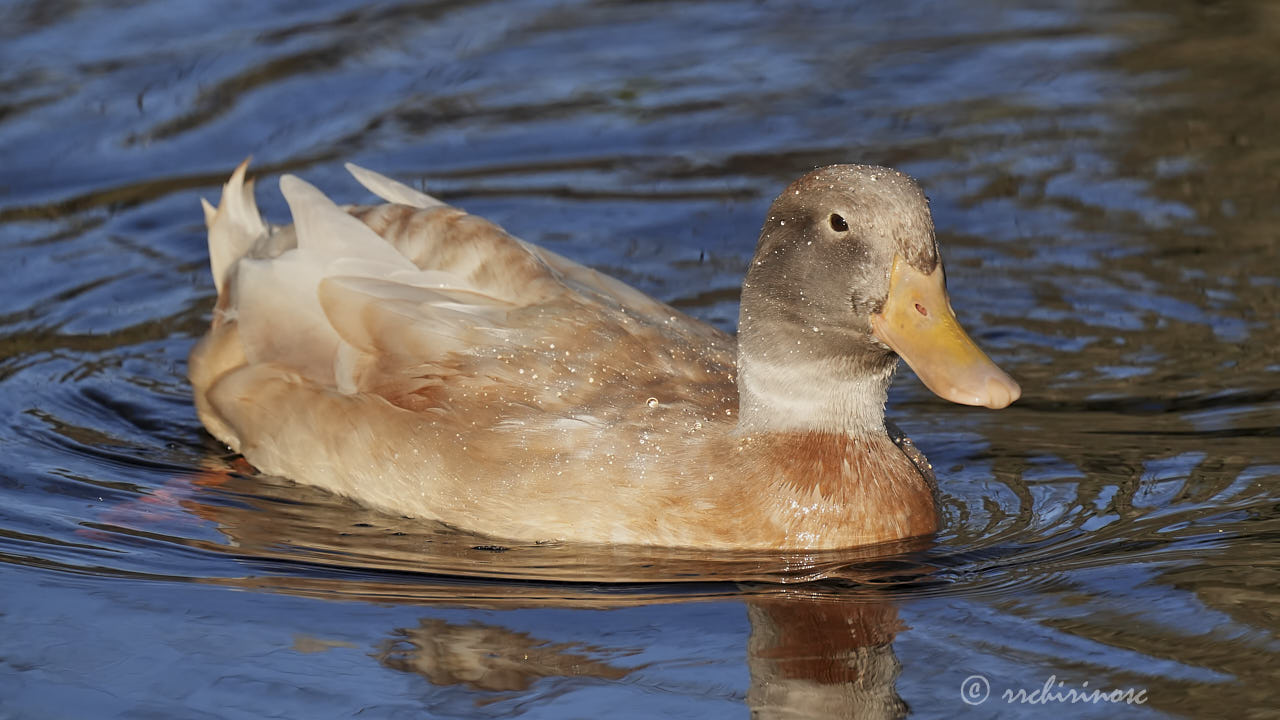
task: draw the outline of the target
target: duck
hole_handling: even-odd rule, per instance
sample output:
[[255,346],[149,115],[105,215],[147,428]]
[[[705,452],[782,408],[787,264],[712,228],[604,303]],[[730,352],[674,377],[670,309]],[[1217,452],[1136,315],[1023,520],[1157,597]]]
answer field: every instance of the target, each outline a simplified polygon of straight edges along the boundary
[[339,206],[310,183],[287,173],[278,180],[293,224],[269,225],[258,210],[246,159],[224,184],[218,206],[203,202],[216,300],[209,329],[191,351],[188,367],[196,411],[205,428],[260,471],[328,490],[385,513],[517,543],[559,542],[702,549],[807,551],[855,547],[929,536],[939,530],[935,480],[925,456],[884,417],[887,390],[901,358],[933,393],[954,403],[1000,409],[1017,400],[1022,390],[964,332],[951,307],[928,201],[916,180],[891,168],[853,164],[819,167],[790,184],[769,207],[742,288],[736,337],[675,309],[608,275],[514,236],[498,225],[385,176],[348,163],[349,173],[383,203]]

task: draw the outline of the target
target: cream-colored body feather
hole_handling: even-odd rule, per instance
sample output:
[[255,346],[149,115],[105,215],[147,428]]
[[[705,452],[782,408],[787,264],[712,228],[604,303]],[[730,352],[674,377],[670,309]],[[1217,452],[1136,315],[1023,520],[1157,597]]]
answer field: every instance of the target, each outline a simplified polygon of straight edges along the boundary
[[434,519],[501,538],[709,547],[842,547],[929,533],[936,523],[931,494],[920,474],[886,435],[859,439],[802,433],[738,434],[734,339],[609,277],[511,236],[497,226],[372,172],[349,166],[355,178],[390,204],[340,209],[311,185],[289,175],[279,181],[295,221],[291,227],[270,228],[259,217],[242,165],[227,184],[216,212],[206,204],[211,262],[220,293],[211,330],[192,352],[190,373],[200,415],[209,430],[263,471],[320,486],[391,513]]

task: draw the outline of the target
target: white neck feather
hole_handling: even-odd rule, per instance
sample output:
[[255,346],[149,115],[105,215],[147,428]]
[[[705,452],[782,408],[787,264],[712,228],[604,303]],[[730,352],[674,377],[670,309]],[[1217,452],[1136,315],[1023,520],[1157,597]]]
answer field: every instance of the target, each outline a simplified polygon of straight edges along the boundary
[[739,418],[739,433],[771,432],[826,432],[864,437],[884,433],[884,409],[889,384],[896,364],[882,374],[868,376],[842,372],[832,360],[810,360],[779,365],[741,355],[738,360]]

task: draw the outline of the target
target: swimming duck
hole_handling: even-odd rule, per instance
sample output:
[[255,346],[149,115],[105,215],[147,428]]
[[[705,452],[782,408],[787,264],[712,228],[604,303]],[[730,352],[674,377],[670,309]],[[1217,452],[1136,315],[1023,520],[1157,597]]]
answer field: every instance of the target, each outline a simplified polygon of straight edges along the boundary
[[225,184],[218,208],[204,202],[212,272],[218,295],[210,329],[191,352],[189,370],[198,414],[208,430],[262,471],[313,484],[390,513],[434,520],[497,538],[725,549],[812,549],[849,547],[930,534],[938,525],[929,467],[917,450],[892,438],[883,415],[888,385],[901,356],[933,392],[953,402],[1001,409],[1017,399],[1021,389],[966,336],[951,309],[927,200],[915,180],[893,169],[860,165],[825,166],[796,180],[771,205],[743,285],[737,338],[697,321],[618,280],[506,233],[501,227],[376,173],[348,164],[350,172],[385,204],[339,207],[309,183],[287,174],[279,182],[295,222],[279,228],[263,222],[256,205],[245,161]]

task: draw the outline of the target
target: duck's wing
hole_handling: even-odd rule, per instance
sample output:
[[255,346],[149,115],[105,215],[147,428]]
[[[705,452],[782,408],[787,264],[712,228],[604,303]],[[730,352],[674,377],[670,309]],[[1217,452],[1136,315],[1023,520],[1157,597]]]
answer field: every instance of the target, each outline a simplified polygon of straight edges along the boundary
[[[705,403],[707,393],[722,395],[732,385],[733,349],[728,337],[609,277],[513,237],[495,225],[379,175],[357,168],[352,174],[392,204],[340,209],[319,191],[296,177],[283,176],[280,184],[295,221],[291,229],[279,230],[242,221],[247,212],[241,170],[224,191],[223,206],[212,212],[210,243],[232,241],[217,250],[227,277],[218,302],[224,321],[234,321],[246,363],[281,366],[316,384],[345,394],[372,393],[406,409],[458,413],[502,396],[509,412],[490,415],[494,423],[527,409],[551,421],[558,415],[608,414],[614,405],[633,404],[633,393],[664,390],[672,402]],[[243,255],[230,263],[224,259],[238,251]],[[620,385],[630,389],[618,398]]]
[[497,225],[449,206],[435,198],[373,171],[349,163],[344,166],[366,188],[389,203],[385,205],[351,208],[350,212],[361,219],[420,268],[445,270],[463,276],[467,282],[497,296],[502,296],[533,279],[534,290],[544,290],[541,281],[550,280],[560,287],[625,310],[632,315],[667,324],[680,319],[680,331],[706,335],[717,334],[712,328],[689,318],[621,281],[548,250],[510,235]]

